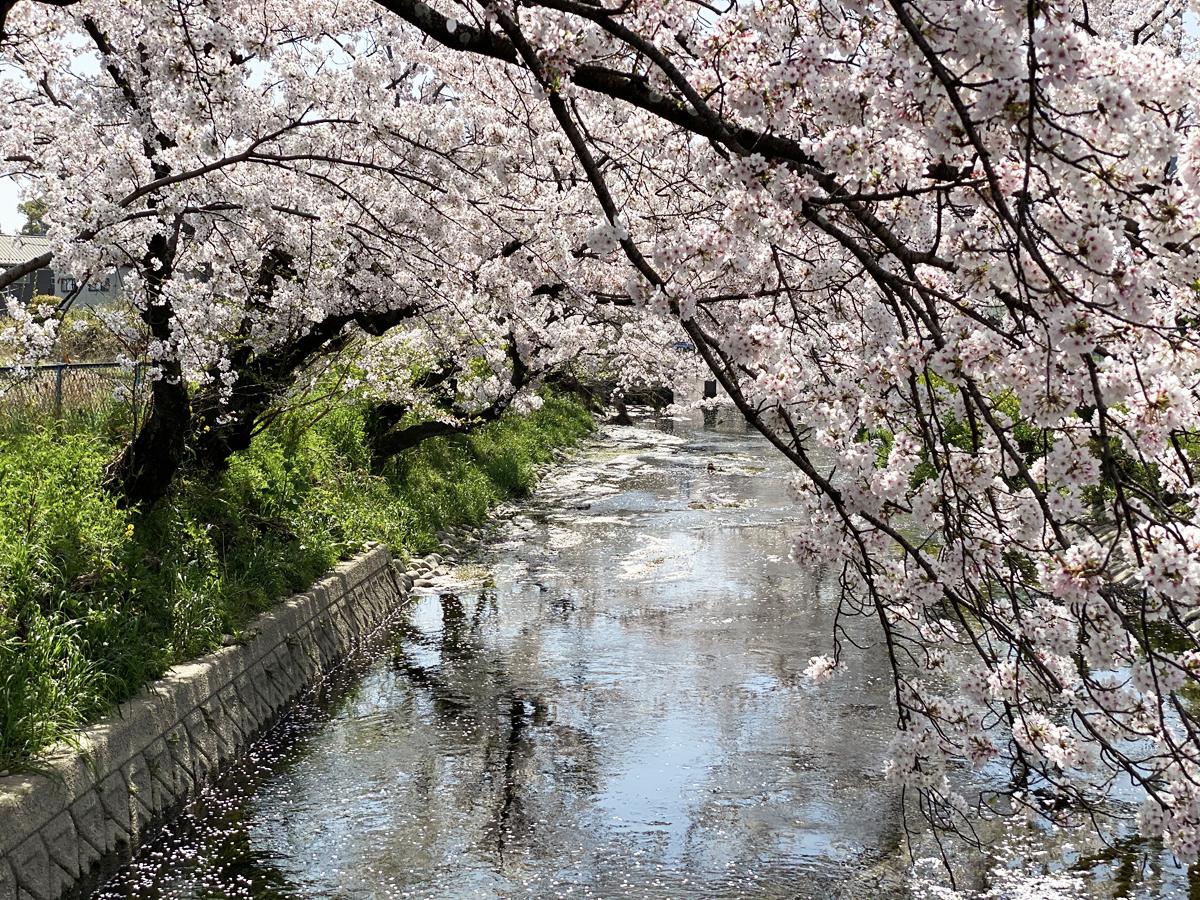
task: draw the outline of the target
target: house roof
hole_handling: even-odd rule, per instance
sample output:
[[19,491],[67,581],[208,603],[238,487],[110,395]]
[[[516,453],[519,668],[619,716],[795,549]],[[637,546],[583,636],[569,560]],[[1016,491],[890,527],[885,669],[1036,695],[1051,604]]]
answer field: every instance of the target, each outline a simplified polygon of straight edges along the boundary
[[10,267],[27,261],[48,251],[50,243],[48,238],[43,236],[21,235],[0,235],[0,267]]

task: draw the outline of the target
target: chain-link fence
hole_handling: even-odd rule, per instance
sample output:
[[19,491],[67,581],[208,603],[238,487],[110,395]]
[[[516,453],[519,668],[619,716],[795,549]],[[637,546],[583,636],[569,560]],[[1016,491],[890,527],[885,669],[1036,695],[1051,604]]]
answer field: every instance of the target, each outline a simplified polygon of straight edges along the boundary
[[25,368],[0,367],[0,419],[35,421],[40,418],[53,419],[90,419],[133,434],[144,414],[149,397],[149,388],[143,366],[101,362],[51,364]]

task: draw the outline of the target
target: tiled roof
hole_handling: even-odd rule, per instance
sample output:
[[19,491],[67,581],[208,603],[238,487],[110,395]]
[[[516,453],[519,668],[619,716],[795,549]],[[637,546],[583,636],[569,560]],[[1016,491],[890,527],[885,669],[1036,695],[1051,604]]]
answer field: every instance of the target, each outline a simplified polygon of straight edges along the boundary
[[49,250],[49,239],[42,236],[18,235],[0,235],[0,267],[10,267],[27,261]]

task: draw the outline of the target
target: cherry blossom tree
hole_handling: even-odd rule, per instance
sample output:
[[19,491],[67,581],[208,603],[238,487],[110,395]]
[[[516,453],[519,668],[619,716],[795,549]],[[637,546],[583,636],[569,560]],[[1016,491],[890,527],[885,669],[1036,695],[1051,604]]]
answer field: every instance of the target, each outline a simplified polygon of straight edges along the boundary
[[[514,399],[536,360],[667,346],[666,336],[683,331],[743,414],[797,469],[796,494],[812,525],[795,539],[797,560],[838,560],[842,593],[832,651],[809,665],[815,679],[835,676],[851,618],[864,619],[891,662],[899,730],[889,771],[937,826],[968,832],[980,806],[1104,828],[1102,798],[1126,781],[1145,793],[1141,826],[1190,864],[1200,853],[1200,727],[1193,699],[1199,670],[1200,566],[1196,235],[1200,137],[1191,120],[1197,74],[1179,6],[997,0],[773,0],[741,5],[689,0],[428,0],[248,7],[86,2],[55,9],[31,2],[5,7],[3,52],[19,73],[5,82],[0,146],[50,204],[55,255],[79,273],[127,260],[139,270],[139,306],[156,339],[163,408],[186,382],[238,384],[248,362],[314,340],[313,353],[337,349],[352,324],[382,332],[401,320],[434,338],[384,337],[367,371],[386,371],[388,353],[425,355],[421,378],[377,387],[403,408],[438,407],[448,428]],[[964,765],[1008,767],[1008,786],[975,802],[955,793],[953,773]],[[35,352],[53,333],[37,311],[13,310],[13,334]],[[108,78],[79,73],[77,47],[85,46]],[[55,127],[72,116],[89,130],[71,143]],[[644,363],[663,372],[667,354]]]
[[[551,222],[530,225],[523,183],[509,185],[491,109],[467,109],[414,54],[404,54],[378,8],[365,4],[340,18],[335,38],[318,9],[302,17],[288,3],[233,11],[212,4],[109,4],[49,8],[28,3],[6,18],[5,157],[51,209],[51,252],[0,277],[4,282],[48,261],[86,281],[91,272],[127,266],[126,287],[151,336],[152,407],[144,425],[109,470],[114,487],[131,502],[152,503],[169,488],[181,464],[216,472],[241,448],[302,369],[413,319],[442,337],[444,364],[465,370],[484,346],[513,370],[504,390],[467,416],[478,424],[532,394],[548,367],[575,358],[582,342],[598,334],[581,324],[614,298],[591,297],[577,310],[559,296],[578,279],[555,269],[559,257],[576,267],[584,251],[533,240]],[[8,338],[34,362],[53,344],[59,310],[25,309],[13,301]],[[559,190],[549,173],[536,172],[537,193]],[[498,372],[472,386],[474,393],[497,387]]]
[[[685,329],[742,413],[800,470],[796,492],[813,522],[794,547],[798,560],[840,559],[842,594],[834,652],[809,666],[818,679],[834,674],[848,617],[868,617],[892,663],[899,730],[890,770],[936,825],[970,831],[974,806],[950,787],[959,765],[1008,765],[1010,786],[982,802],[1001,813],[1024,809],[1065,824],[1099,814],[1108,789],[1129,780],[1145,791],[1142,827],[1190,864],[1200,851],[1200,744],[1195,707],[1186,697],[1198,674],[1197,411],[1197,137],[1190,115],[1197,73],[1186,52],[1181,8],[1165,5],[984,2],[766,2],[750,5],[534,0],[518,3],[379,1],[458,58],[426,63],[479,103],[506,78],[527,96],[524,128],[541,135],[548,112],[595,196],[589,246],[626,275],[629,297]],[[948,661],[965,659],[956,693],[944,686]]]

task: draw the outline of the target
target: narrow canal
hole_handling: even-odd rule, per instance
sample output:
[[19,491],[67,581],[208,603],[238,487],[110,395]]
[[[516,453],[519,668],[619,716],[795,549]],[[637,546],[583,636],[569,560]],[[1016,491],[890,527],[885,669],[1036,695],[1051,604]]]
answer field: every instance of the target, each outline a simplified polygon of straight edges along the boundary
[[[245,762],[189,808],[99,890],[96,898],[357,897],[892,897],[912,892],[912,875],[901,861],[904,830],[896,788],[882,778],[882,761],[893,727],[882,655],[865,649],[835,681],[815,687],[802,674],[810,656],[827,651],[837,572],[803,570],[787,559],[788,536],[796,527],[786,464],[740,423],[665,420],[605,429],[603,438],[548,476],[534,497],[437,587],[420,590],[406,616],[363,662],[259,742]],[[1071,884],[1051,879],[1041,897]]]

